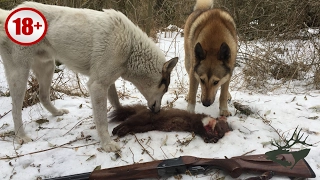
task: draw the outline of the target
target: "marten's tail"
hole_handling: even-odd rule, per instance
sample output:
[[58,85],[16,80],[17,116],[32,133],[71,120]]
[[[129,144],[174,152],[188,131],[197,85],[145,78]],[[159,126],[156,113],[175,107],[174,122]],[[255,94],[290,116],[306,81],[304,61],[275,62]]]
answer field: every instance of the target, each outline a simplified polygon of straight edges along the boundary
[[214,0],[197,0],[196,3],[196,5],[194,7],[194,11],[199,10],[207,10],[212,8],[214,3]]
[[138,113],[139,111],[147,109],[147,107],[139,104],[135,105],[127,106],[123,106],[115,110],[108,116],[110,121],[124,121],[129,117],[133,115]]

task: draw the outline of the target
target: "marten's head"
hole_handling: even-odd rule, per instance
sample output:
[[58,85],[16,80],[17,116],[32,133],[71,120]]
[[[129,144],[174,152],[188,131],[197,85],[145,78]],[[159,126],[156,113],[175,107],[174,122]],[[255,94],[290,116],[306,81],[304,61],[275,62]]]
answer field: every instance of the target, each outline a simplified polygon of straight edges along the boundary
[[225,133],[231,130],[231,129],[228,124],[227,121],[226,117],[220,117],[216,119],[212,117],[209,116],[204,118],[203,117],[202,122],[208,136],[207,139],[209,141],[214,141],[219,139],[223,137]]

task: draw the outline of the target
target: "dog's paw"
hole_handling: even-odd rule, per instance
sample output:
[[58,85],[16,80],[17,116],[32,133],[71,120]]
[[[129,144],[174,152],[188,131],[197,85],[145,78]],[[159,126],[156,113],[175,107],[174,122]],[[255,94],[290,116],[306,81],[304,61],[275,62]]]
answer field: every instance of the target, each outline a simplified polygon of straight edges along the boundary
[[187,111],[191,113],[194,113],[195,111],[195,104],[188,104],[187,107]]
[[109,143],[102,144],[102,147],[101,147],[104,151],[109,152],[114,152],[120,150],[120,146],[114,141],[110,141]]
[[33,141],[31,138],[26,135],[22,136],[18,136],[20,137],[16,136],[15,140],[17,143],[21,145],[29,142]]
[[69,110],[65,109],[60,109],[56,112],[52,114],[55,116],[62,116],[64,114],[68,114],[69,112]]
[[226,116],[227,117],[232,115],[230,111],[226,110],[220,110],[220,116]]

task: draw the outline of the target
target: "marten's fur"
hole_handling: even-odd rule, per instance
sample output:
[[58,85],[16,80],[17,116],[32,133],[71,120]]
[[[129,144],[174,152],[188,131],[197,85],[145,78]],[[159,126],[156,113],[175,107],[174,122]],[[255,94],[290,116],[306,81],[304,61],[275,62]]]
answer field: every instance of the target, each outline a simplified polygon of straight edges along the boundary
[[121,137],[126,135],[129,133],[138,133],[156,130],[169,132],[172,131],[180,131],[193,132],[203,138],[205,142],[212,142],[216,143],[219,139],[223,137],[225,133],[231,130],[228,125],[225,117],[221,117],[216,119],[204,114],[198,114],[190,113],[186,111],[178,109],[162,109],[159,113],[155,114],[150,111],[146,106],[140,105],[136,105],[132,106],[125,106],[115,109],[110,115],[111,120],[116,121],[125,121],[113,129],[112,133]]

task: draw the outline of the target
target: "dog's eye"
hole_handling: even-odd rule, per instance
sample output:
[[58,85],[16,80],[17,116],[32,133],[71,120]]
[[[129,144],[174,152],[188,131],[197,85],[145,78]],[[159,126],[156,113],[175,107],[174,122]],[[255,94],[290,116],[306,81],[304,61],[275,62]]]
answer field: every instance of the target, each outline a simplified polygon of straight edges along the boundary
[[214,81],[213,84],[216,85],[220,82],[218,81]]
[[205,83],[204,79],[200,79],[201,83],[204,84],[205,84]]

